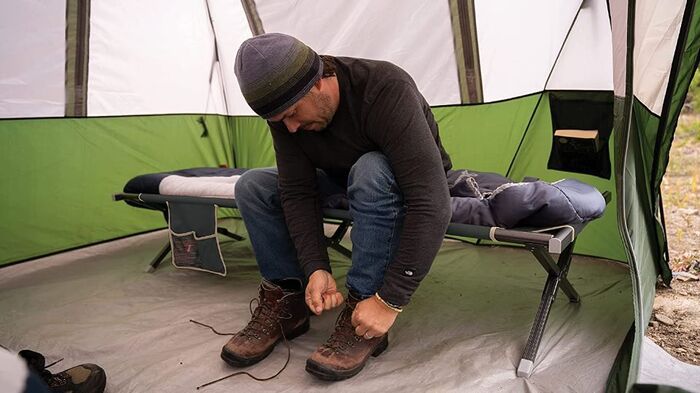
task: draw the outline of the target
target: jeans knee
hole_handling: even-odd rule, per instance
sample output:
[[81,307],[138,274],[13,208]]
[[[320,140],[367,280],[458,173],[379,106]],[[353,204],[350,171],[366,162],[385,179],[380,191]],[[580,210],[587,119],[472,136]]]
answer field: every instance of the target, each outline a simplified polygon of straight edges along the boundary
[[394,195],[400,193],[392,170],[387,157],[381,153],[377,152],[369,152],[360,157],[350,170],[348,181],[348,198],[355,199],[367,197],[374,199],[383,195]]
[[277,192],[277,177],[275,173],[269,169],[253,169],[245,172],[235,183],[235,198],[238,205],[249,205],[259,202],[270,203]]

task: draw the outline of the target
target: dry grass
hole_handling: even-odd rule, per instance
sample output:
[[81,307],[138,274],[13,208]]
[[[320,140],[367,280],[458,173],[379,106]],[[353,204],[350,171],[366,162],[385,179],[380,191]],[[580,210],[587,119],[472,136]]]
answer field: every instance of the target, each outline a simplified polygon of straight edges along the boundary
[[686,271],[700,264],[700,247],[700,114],[686,114],[681,116],[672,146],[668,168],[662,184],[662,192],[671,266],[674,271]]

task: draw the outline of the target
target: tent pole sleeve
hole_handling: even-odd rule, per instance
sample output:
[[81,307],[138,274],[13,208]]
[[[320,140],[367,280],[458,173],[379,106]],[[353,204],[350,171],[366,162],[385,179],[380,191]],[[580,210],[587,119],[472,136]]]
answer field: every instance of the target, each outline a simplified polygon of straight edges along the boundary
[[479,103],[483,102],[483,93],[478,46],[476,24],[474,0],[450,0],[450,9],[454,41],[455,57],[457,62],[458,76],[460,88],[461,103]]
[[258,13],[256,5],[255,0],[241,0],[242,5],[248,21],[249,26],[254,37],[265,33],[261,20]]
[[65,76],[65,117],[87,117],[88,70],[90,22],[90,0],[66,0],[66,53]]

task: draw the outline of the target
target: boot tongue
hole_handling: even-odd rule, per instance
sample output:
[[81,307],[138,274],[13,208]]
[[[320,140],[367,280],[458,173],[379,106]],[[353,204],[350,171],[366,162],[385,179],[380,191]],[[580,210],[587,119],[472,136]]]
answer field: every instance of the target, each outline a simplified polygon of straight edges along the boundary
[[301,280],[296,278],[289,278],[285,279],[275,280],[270,283],[281,288],[283,292],[288,293],[295,293],[303,291],[303,285]]
[[262,280],[261,287],[263,289],[267,291],[274,291],[276,290],[281,291],[281,287],[270,281],[266,280]]
[[283,296],[283,289],[279,286],[272,282],[271,281],[263,280],[260,289],[260,301],[267,300],[277,300]]

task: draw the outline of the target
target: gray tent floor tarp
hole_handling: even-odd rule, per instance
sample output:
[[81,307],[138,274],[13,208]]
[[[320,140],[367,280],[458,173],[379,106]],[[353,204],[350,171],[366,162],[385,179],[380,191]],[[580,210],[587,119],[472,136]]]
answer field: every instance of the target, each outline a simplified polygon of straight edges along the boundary
[[[564,295],[557,298],[539,351],[533,375],[528,379],[517,378],[515,373],[546,278],[544,270],[526,250],[506,247],[475,246],[446,240],[431,271],[390,333],[390,347],[378,358],[372,358],[358,377],[331,385],[317,380],[304,371],[304,360],[328,337],[336,318],[337,310],[312,318],[311,331],[291,342],[291,362],[278,378],[262,383],[241,375],[199,390],[205,392],[254,391],[327,391],[374,391],[587,392],[604,391],[609,371],[633,319],[630,276],[626,265],[594,258],[575,257],[568,277],[582,296],[581,304],[570,304]],[[228,339],[188,320],[192,319],[215,326],[219,331],[233,332],[241,328],[249,319],[249,301],[256,296],[260,278],[249,242],[225,242],[222,247],[228,270],[228,277],[175,269],[168,263],[149,275],[143,269],[167,239],[164,230],[69,252],[0,270],[0,344],[15,350],[30,348],[46,354],[48,362],[66,358],[51,370],[61,370],[78,363],[91,362],[101,365],[108,374],[107,392],[194,392],[197,386],[236,371],[219,359],[220,349]],[[286,361],[286,347],[280,344],[266,360],[245,370],[262,377],[274,374]],[[343,287],[349,260],[332,250],[331,255],[335,276]],[[241,221],[226,220],[226,226],[242,234]]]

